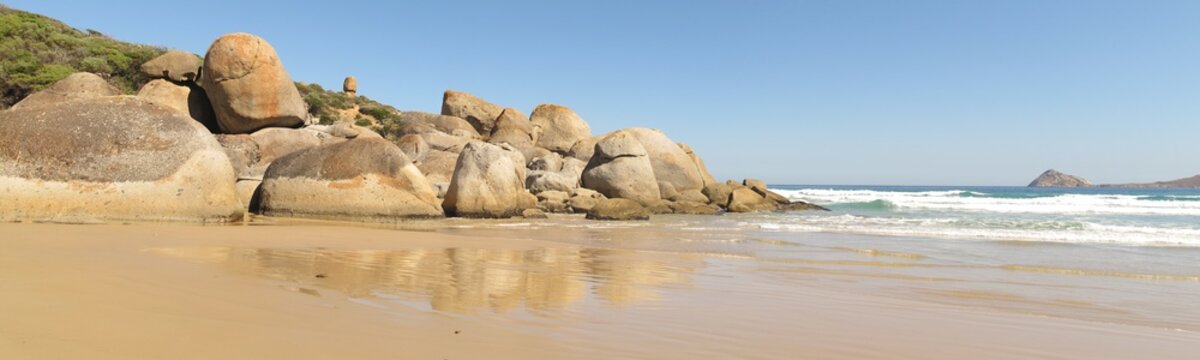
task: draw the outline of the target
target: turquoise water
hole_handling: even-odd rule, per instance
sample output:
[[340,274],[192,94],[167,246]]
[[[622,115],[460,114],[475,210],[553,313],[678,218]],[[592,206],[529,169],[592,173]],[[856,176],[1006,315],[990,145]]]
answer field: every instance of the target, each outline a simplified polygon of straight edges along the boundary
[[1179,246],[1200,247],[1200,189],[1037,188],[1017,187],[995,187],[772,185],[772,189],[789,198],[820,204],[834,211],[826,213],[796,213],[751,220],[746,224],[768,230],[946,238],[967,240],[1036,241],[1082,243],[1103,243],[1140,246]]

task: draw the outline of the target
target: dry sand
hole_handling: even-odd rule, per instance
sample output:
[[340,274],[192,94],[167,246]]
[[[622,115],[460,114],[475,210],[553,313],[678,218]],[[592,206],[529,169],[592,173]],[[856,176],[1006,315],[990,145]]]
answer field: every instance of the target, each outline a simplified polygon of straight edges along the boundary
[[[885,290],[896,283],[877,273],[858,275],[813,262],[800,267],[738,267],[730,255],[582,246],[568,242],[522,239],[532,237],[554,240],[556,232],[509,230],[504,237],[467,235],[320,224],[253,226],[0,224],[0,358],[415,358],[420,359],[613,358],[1194,358],[1200,354],[1200,335],[1193,331],[1110,323],[895,298]],[[992,300],[989,293],[940,293],[932,295]],[[579,230],[563,230],[557,234],[567,238]]]

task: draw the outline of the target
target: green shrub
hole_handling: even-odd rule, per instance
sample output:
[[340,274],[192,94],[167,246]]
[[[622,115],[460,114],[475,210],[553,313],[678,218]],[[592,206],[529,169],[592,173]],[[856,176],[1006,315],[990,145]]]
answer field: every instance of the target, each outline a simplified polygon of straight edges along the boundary
[[390,110],[382,107],[360,107],[359,112],[363,114],[371,116],[378,120],[382,122],[388,120],[392,119],[394,117],[399,117]]
[[360,115],[361,116],[357,116],[355,121],[355,125],[360,126],[364,126],[364,127],[372,125],[372,124],[369,120],[365,118]]
[[115,86],[127,94],[131,94],[149,80],[137,70],[141,64],[165,52],[162,48],[128,43],[117,41],[95,31],[79,31],[59,21],[43,16],[0,6],[0,107],[8,107],[35,91],[40,90],[73,73],[82,71],[96,73],[106,78]]

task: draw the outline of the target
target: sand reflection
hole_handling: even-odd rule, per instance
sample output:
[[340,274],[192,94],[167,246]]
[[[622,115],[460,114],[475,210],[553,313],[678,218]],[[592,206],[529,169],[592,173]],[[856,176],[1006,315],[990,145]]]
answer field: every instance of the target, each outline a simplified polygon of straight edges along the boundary
[[432,310],[465,313],[487,310],[501,312],[525,308],[540,314],[556,313],[591,296],[607,304],[621,306],[659,299],[664,288],[690,286],[690,277],[703,263],[700,256],[654,254],[650,256],[629,250],[578,248],[543,248],[528,250],[454,248],[414,250],[349,250],[210,247],[206,248],[156,248],[148,251],[198,262],[214,263],[238,273],[259,275],[296,283],[303,286],[335,290],[356,298],[377,297],[427,300]]

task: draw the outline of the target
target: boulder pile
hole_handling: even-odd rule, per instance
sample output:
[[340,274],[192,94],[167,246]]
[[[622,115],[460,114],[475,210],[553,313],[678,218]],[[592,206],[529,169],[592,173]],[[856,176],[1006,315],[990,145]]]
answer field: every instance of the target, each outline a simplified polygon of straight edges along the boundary
[[[315,118],[272,46],[257,36],[237,32],[219,37],[203,56],[173,50],[140,66],[143,74],[150,79],[135,96],[123,95],[100,75],[76,73],[0,112],[0,221],[239,221],[247,216],[260,215],[388,222],[411,218],[452,217],[491,218],[530,217],[575,213],[596,220],[644,220],[655,214],[715,215],[719,213],[819,209],[775,194],[760,180],[716,182],[694,149],[653,128],[629,128],[594,137],[591,126],[574,110],[558,104],[539,104],[530,113],[494,104],[466,92],[445,91],[440,114],[400,111],[374,103],[372,110],[355,105],[336,120],[314,125]],[[360,104],[370,100],[358,95],[357,78],[348,77],[343,80],[343,101]]]

